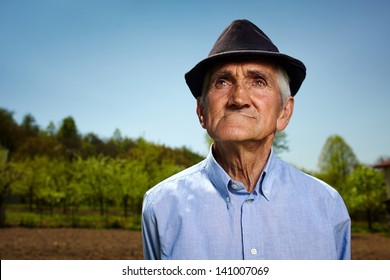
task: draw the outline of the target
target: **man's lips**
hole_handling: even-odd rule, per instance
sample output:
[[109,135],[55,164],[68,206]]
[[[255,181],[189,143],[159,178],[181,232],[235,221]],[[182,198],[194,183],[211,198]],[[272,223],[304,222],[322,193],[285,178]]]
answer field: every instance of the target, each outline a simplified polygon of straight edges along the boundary
[[253,114],[243,111],[234,111],[230,112],[226,114],[225,113],[225,117],[236,116],[243,116],[249,118],[255,119],[256,118]]

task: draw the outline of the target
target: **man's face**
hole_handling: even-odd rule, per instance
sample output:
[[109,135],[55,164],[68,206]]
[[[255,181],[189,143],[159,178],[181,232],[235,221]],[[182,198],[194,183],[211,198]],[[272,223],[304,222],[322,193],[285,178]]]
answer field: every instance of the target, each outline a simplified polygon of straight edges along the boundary
[[203,128],[207,129],[210,136],[215,141],[262,141],[268,139],[272,141],[275,130],[283,130],[287,125],[291,116],[294,102],[291,96],[283,105],[277,82],[277,69],[271,64],[260,62],[249,62],[241,63],[235,62],[233,63],[228,63],[218,66],[212,71],[207,93],[203,103],[200,96],[197,103],[197,113]]

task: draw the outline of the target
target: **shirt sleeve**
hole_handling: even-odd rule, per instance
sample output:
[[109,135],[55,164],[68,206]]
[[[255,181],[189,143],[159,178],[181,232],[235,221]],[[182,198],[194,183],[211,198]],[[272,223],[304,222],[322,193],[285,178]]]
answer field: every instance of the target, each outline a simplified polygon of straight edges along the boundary
[[336,211],[334,229],[334,235],[337,252],[338,258],[340,260],[351,260],[351,221],[346,207],[340,195],[337,196],[338,199],[337,202]]
[[143,204],[142,217],[142,238],[143,242],[144,260],[156,260],[161,259],[160,249],[160,245],[158,231],[154,210],[148,198],[147,193],[144,198]]

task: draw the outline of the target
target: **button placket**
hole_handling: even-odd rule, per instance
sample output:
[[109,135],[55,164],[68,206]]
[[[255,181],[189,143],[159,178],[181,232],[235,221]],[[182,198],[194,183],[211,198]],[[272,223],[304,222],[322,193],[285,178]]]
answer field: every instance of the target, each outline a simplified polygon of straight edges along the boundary
[[254,228],[255,223],[252,221],[254,217],[255,209],[256,205],[254,196],[250,195],[244,202],[242,205],[242,210],[241,214],[242,224],[243,247],[244,253],[244,259],[255,259],[259,258],[259,236],[253,231],[256,231],[256,228]]

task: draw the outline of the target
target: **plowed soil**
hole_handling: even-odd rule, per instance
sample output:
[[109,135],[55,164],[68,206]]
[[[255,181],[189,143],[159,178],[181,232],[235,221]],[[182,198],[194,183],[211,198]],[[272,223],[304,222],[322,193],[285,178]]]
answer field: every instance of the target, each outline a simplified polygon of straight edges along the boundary
[[[142,249],[141,231],[113,230],[75,229],[70,228],[52,229],[5,228],[0,230],[0,259],[5,260],[48,260],[52,259],[61,260],[99,260],[103,259],[120,260],[138,260],[143,258]],[[390,239],[379,234],[353,234],[352,239],[352,258],[357,259],[370,260],[381,259],[390,260]]]

